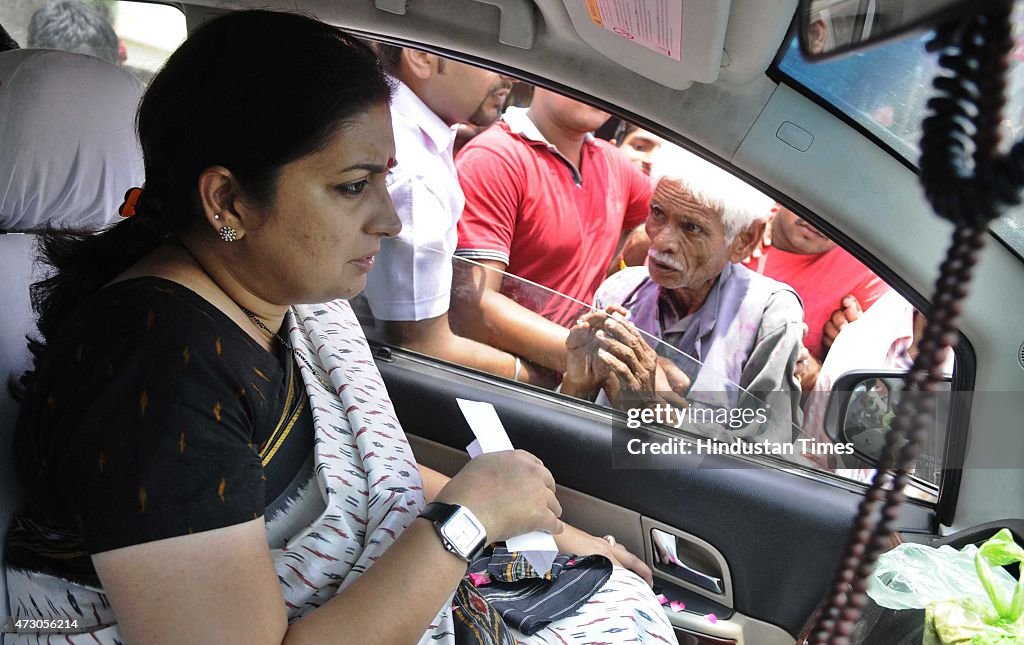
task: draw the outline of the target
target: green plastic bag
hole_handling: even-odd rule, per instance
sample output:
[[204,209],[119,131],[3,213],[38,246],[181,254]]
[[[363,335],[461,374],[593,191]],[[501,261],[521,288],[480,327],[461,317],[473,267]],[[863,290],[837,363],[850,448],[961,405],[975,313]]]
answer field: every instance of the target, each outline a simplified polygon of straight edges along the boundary
[[964,601],[939,601],[926,608],[925,629],[921,645],[1012,645],[1024,643],[1024,625],[992,625],[987,622],[991,607],[977,606],[970,600]]
[[1024,580],[1017,581],[1002,567],[1014,563],[1024,563],[1024,549],[1015,543],[1010,531],[1003,529],[979,547],[969,545],[960,551],[947,547],[934,548],[915,544],[904,544],[881,556],[869,583],[868,595],[880,606],[896,609],[926,609],[923,645],[997,645],[1024,644]]

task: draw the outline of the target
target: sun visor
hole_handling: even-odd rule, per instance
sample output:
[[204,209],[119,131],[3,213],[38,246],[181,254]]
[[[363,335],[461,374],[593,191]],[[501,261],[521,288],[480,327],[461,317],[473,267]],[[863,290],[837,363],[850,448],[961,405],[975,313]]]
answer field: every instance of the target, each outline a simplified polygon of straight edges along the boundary
[[673,89],[686,89],[692,82],[713,83],[719,76],[731,2],[723,0],[562,0],[580,38],[601,54],[636,73]]

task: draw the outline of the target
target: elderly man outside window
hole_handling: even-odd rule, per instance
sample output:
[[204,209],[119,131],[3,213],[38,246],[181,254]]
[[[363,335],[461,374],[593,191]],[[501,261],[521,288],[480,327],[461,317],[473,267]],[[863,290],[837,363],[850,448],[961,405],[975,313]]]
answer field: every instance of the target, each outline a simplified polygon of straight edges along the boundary
[[[645,228],[651,241],[646,266],[629,267],[608,278],[596,292],[595,306],[606,311],[581,317],[567,341],[569,360],[561,391],[570,395],[591,398],[602,388],[615,407],[629,407],[641,400],[667,398],[650,390],[657,389],[655,373],[673,351],[664,347],[653,357],[656,338],[697,360],[674,360],[693,383],[684,393],[691,403],[715,401],[724,406],[753,407],[770,404],[774,440],[792,442],[800,422],[800,385],[794,374],[804,332],[802,303],[793,288],[739,265],[759,242],[774,201],[732,175],[691,155],[674,152],[671,164],[661,163],[672,171],[657,182]],[[648,334],[646,343],[637,343],[636,328]],[[769,439],[764,427],[748,438]]]

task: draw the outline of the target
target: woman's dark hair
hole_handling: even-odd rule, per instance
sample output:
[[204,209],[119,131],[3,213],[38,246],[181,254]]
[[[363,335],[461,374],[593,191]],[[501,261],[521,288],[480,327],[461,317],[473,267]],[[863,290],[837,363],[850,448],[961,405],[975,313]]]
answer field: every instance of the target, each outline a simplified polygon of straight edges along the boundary
[[198,224],[202,218],[198,194],[198,177],[205,168],[221,164],[234,174],[247,198],[257,205],[268,205],[274,194],[278,172],[286,164],[325,147],[333,133],[374,106],[390,101],[391,89],[375,54],[364,43],[330,25],[296,14],[256,10],[227,14],[200,27],[172,55],[152,81],[141,102],[136,121],[145,164],[146,182],[135,215],[98,234],[51,230],[40,241],[42,258],[55,270],[51,277],[31,287],[41,340],[30,344],[36,359],[64,321],[82,301],[165,240]]

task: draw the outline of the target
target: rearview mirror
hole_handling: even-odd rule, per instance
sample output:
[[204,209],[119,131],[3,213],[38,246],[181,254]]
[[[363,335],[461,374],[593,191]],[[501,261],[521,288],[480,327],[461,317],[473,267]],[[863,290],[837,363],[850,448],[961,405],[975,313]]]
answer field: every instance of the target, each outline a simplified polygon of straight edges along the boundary
[[1006,0],[870,0],[800,0],[798,15],[801,48],[806,58],[815,60],[850,51],[955,18],[962,13],[979,10],[989,3],[1008,1]]
[[[826,412],[826,427],[839,429],[839,441],[851,445],[855,456],[872,465],[878,465],[885,445],[885,436],[890,428],[903,392],[905,372],[893,370],[859,370],[844,374],[835,384],[830,395]],[[944,445],[948,419],[951,378],[947,376],[939,392],[931,394],[935,399],[933,429],[926,441],[922,443],[922,452],[925,457],[940,457]],[[923,479],[930,480],[926,473]]]

